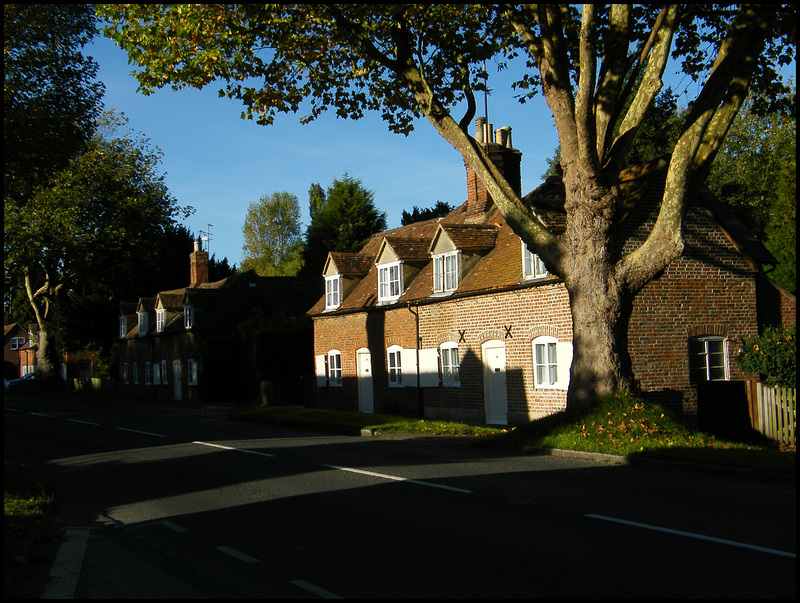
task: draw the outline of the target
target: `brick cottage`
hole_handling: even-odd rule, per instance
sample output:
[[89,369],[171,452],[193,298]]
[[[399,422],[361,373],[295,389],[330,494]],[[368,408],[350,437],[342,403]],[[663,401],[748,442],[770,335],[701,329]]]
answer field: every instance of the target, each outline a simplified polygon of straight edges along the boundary
[[[398,414],[498,425],[519,424],[565,409],[573,342],[572,321],[566,288],[509,228],[474,173],[467,167],[468,199],[445,217],[416,223],[373,235],[358,253],[330,252],[323,273],[326,294],[312,307],[318,407]],[[628,348],[637,382],[643,395],[673,408],[691,420],[697,414],[697,382],[747,379],[734,360],[744,337],[753,337],[767,324],[788,323],[795,320],[795,299],[764,278],[760,266],[774,262],[770,254],[706,188],[689,191],[683,254],[635,297],[628,333]],[[627,210],[623,223],[626,251],[643,242],[656,217],[665,179],[664,164],[655,162],[623,172],[620,183]],[[550,179],[523,199],[534,207],[555,233],[564,228],[564,188],[559,179]],[[519,194],[521,153],[512,147],[507,133],[497,142],[486,140],[490,156]]]

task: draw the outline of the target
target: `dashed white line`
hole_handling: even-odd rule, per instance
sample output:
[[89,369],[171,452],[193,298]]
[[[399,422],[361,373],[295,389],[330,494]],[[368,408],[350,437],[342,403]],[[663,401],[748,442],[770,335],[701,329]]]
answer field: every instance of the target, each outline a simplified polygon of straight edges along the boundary
[[432,487],[462,493],[473,493],[473,491],[445,485],[422,481],[408,478],[352,468],[330,465],[324,465],[324,467],[360,474],[396,481],[406,482],[424,486]]
[[45,414],[44,413],[30,412],[31,415],[45,417],[49,418],[53,418],[53,415]]
[[725,539],[717,538],[689,532],[677,530],[631,521],[594,514],[587,514],[586,517],[652,530],[702,540],[743,548],[785,557],[796,558],[796,553],[787,552],[778,550]]
[[258,562],[258,559],[249,556],[236,550],[226,546],[219,546],[215,549],[234,558],[247,563],[254,563]]
[[158,522],[156,522],[174,532],[181,533],[186,532],[186,529],[178,525],[166,520],[162,520]]
[[94,426],[99,426],[99,423],[92,422],[74,419],[71,419],[67,418],[66,421],[76,423]]
[[270,458],[275,458],[276,455],[239,448],[216,444],[206,442],[198,441],[194,441],[193,444],[201,445],[226,450],[241,452],[259,456],[262,456]]
[[292,584],[310,592],[316,594],[322,598],[327,599],[340,599],[343,598],[317,586],[302,580],[294,580]]
[[116,429],[123,431],[134,433],[151,436],[165,438],[166,436],[162,434],[155,433],[126,428],[122,427],[117,427]]

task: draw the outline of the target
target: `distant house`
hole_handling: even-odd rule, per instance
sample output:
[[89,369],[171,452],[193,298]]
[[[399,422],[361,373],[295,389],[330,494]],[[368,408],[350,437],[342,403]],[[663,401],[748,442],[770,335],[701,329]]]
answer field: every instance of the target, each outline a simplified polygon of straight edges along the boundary
[[[501,425],[522,423],[565,409],[573,346],[572,320],[566,288],[509,228],[475,174],[467,167],[468,200],[445,217],[408,225],[374,235],[358,253],[330,252],[324,270],[325,293],[312,308],[317,404],[328,408],[402,414]],[[697,411],[697,382],[746,379],[734,360],[743,338],[755,336],[764,324],[794,321],[796,299],[773,285],[760,273],[760,265],[774,261],[768,252],[712,194],[704,189],[690,191],[686,220],[685,252],[635,297],[627,344],[638,384],[645,395],[692,417]],[[622,173],[621,186],[629,210],[623,223],[630,247],[643,240],[657,213],[665,176],[657,164]],[[556,233],[564,225],[564,187],[558,179],[551,179],[525,197]],[[489,143],[490,156],[519,194],[521,153],[509,144]]]
[[34,324],[29,325],[27,329],[18,323],[9,323],[8,316],[4,311],[4,341],[3,345],[4,355],[4,379],[14,379],[22,377],[37,370],[37,363],[36,358],[38,325]]
[[120,304],[118,349],[120,391],[123,397],[160,401],[164,400],[232,404],[262,399],[263,384],[313,374],[311,360],[312,326],[304,311],[319,297],[321,289],[318,279],[290,277],[260,277],[253,271],[243,272],[216,282],[208,282],[208,253],[196,246],[190,257],[190,285],[180,289],[159,292],[153,296]]

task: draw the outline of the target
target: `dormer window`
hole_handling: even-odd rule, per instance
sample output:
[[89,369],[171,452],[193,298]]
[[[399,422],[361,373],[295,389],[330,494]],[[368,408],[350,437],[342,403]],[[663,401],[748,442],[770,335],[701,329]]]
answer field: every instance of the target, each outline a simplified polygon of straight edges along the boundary
[[184,308],[184,326],[186,330],[190,330],[193,326],[194,322],[194,310],[193,305],[185,305]]
[[338,308],[341,303],[341,276],[339,275],[325,277],[326,292],[325,297],[326,302],[325,306],[326,310],[330,310]]
[[523,266],[523,279],[542,279],[547,277],[548,273],[544,263],[539,257],[539,256],[529,251],[526,245],[522,242]]
[[163,331],[165,327],[166,323],[166,309],[160,309],[156,311],[157,329],[156,329],[159,333]]
[[119,316],[119,338],[124,339],[127,333],[127,316]]
[[459,276],[460,254],[457,252],[450,252],[433,256],[434,282],[434,292],[440,293],[445,292],[451,292],[457,289],[459,284]]
[[402,292],[401,279],[402,270],[401,263],[399,261],[391,263],[385,264],[378,266],[378,302],[388,302],[397,300],[400,296]]
[[148,328],[148,315],[146,311],[138,312],[138,333],[139,337],[143,337],[147,334]]

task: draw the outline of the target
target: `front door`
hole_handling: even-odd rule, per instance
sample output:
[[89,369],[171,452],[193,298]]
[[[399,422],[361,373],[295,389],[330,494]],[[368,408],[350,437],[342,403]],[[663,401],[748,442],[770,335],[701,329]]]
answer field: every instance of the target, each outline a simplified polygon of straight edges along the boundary
[[181,376],[181,365],[179,360],[173,360],[173,373],[174,393],[174,397],[175,401],[182,401]]
[[357,353],[358,402],[359,406],[359,412],[370,413],[374,413],[371,355],[367,348],[357,349]]
[[508,415],[506,381],[506,368],[505,345],[501,340],[493,340],[482,345],[486,423],[496,425],[508,425]]

